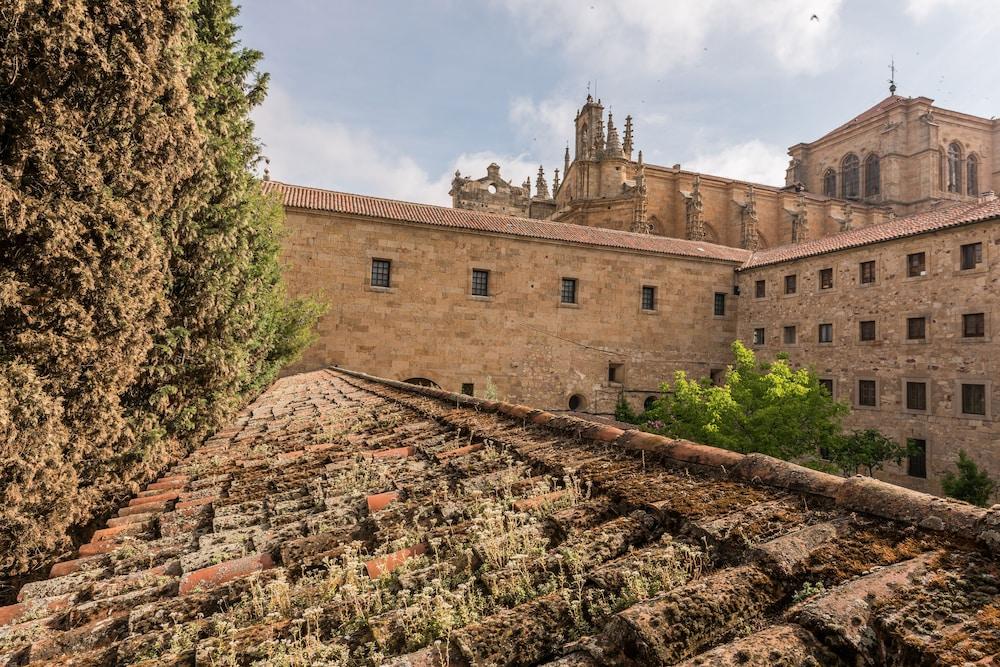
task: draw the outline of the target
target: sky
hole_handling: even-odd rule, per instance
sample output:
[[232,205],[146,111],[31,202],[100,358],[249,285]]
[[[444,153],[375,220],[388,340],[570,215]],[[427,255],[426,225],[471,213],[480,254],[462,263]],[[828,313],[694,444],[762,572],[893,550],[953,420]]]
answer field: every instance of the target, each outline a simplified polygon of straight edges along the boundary
[[242,45],[264,52],[260,68],[270,74],[269,96],[252,114],[272,178],[288,183],[450,206],[449,187],[456,169],[478,179],[491,161],[501,165],[501,176],[518,184],[544,164],[549,183],[573,134],[573,119],[589,91],[600,97],[621,131],[627,113],[634,117],[635,143],[647,162],[770,184],[783,185],[788,146],[817,138],[888,96],[889,63],[895,61],[897,95],[932,97],[938,106],[986,117],[1000,116],[1000,43],[1000,0],[494,0],[489,2],[468,0],[245,0],[238,20]]

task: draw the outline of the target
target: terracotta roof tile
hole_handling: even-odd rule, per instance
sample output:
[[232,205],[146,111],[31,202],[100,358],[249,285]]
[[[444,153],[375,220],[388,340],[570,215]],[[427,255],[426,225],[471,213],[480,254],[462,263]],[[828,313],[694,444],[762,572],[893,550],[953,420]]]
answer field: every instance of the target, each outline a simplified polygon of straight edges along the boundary
[[780,246],[756,252],[739,270],[744,270],[862,246],[935,231],[952,227],[1000,218],[1000,198],[989,201],[958,204],[932,211],[920,213],[798,244]]
[[346,214],[382,219],[488,232],[493,233],[679,256],[704,258],[743,263],[749,256],[749,251],[715,244],[593,227],[421,204],[287,184],[275,181],[264,181],[263,186],[265,192],[279,194],[287,207]]

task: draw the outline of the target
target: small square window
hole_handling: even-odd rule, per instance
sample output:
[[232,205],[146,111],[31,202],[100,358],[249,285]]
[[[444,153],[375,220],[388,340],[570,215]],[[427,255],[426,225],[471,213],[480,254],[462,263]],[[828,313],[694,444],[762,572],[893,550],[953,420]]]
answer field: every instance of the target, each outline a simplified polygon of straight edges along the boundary
[[860,321],[859,326],[859,339],[862,341],[872,341],[876,340],[876,322],[872,319],[867,321]]
[[621,374],[622,364],[616,363],[609,363],[608,370],[608,383],[619,383],[622,381]]
[[962,333],[963,337],[970,338],[980,338],[985,336],[985,313],[963,314]]
[[927,382],[906,381],[906,407],[908,410],[921,411],[927,411]]
[[923,252],[909,254],[907,257],[907,276],[910,277],[926,276],[926,254]]
[[793,274],[791,275],[786,275],[784,279],[785,294],[795,294],[797,290],[797,275]]
[[818,330],[818,343],[832,343],[833,339],[833,327],[832,323],[824,323],[819,325]]
[[470,396],[474,396],[474,383],[463,383],[461,386],[461,393]]
[[907,439],[907,446],[908,451],[907,462],[907,474],[912,477],[927,478],[926,459],[926,440],[922,439]]
[[390,280],[391,264],[390,260],[377,259],[373,259],[371,270],[371,287],[390,287]]
[[877,401],[876,380],[858,380],[858,397],[857,401],[859,406],[872,407],[877,407]]
[[962,383],[961,388],[962,412],[965,415],[973,415],[986,416],[986,385],[982,384],[968,384]]
[[710,369],[710,381],[713,386],[720,386],[724,385],[725,379],[725,374],[727,372],[723,369]]
[[653,286],[643,286],[641,294],[641,307],[643,310],[652,311],[656,309],[656,288]]
[[764,298],[766,295],[766,280],[757,280],[755,284],[755,298]]
[[562,278],[561,285],[561,295],[560,293],[561,302],[565,304],[575,304],[577,301],[577,279],[573,278]]
[[783,330],[783,340],[785,344],[791,345],[796,343],[796,339],[797,335],[795,326],[785,326]]
[[876,279],[875,266],[875,260],[860,263],[860,282],[863,284],[870,284],[874,283]]
[[726,293],[714,293],[714,316],[724,316],[726,312]]
[[753,344],[759,346],[765,344],[765,328],[755,328],[753,331]]
[[967,270],[972,269],[982,263],[982,242],[962,245],[960,249],[961,251],[961,270]]
[[926,317],[911,317],[907,319],[907,340],[922,340],[926,339]]
[[819,378],[818,382],[819,382],[820,387],[824,389],[830,397],[833,397],[834,389],[834,380],[830,378]]
[[820,289],[833,289],[833,268],[826,268],[819,271],[819,277]]
[[481,269],[473,269],[472,274],[472,295],[477,296],[489,296],[489,271]]

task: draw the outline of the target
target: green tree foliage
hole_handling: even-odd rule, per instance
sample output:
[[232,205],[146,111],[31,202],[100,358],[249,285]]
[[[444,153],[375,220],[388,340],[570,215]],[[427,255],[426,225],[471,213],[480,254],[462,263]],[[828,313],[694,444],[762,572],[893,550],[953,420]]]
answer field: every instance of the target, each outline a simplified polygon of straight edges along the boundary
[[259,54],[238,49],[233,39],[233,11],[228,2],[187,3],[180,0],[22,0],[0,12],[0,302],[0,570],[23,571],[68,542],[67,531],[129,492],[191,446],[274,376],[276,369],[305,343],[314,308],[284,300],[277,261],[281,209],[260,197],[247,168],[258,158],[246,112],[262,98],[264,81],[253,73]]
[[793,370],[784,356],[771,363],[759,363],[752,351],[736,340],[731,347],[736,361],[728,370],[727,384],[715,387],[707,380],[691,380],[682,372],[676,372],[673,387],[664,386],[664,396],[648,414],[651,419],[662,422],[664,431],[672,435],[741,452],[758,452],[786,459],[796,458],[829,448],[838,441],[841,419],[848,407],[832,400],[819,383],[815,373],[808,369]]
[[633,424],[639,423],[640,419],[631,406],[623,394],[620,394],[615,407],[615,419],[618,421]]
[[891,460],[898,464],[909,454],[908,448],[887,437],[875,428],[859,431],[854,431],[851,435],[837,438],[827,450],[827,458],[845,475],[851,475],[863,470],[870,476],[874,476],[874,471],[883,469],[884,463]]
[[992,497],[997,488],[997,483],[970,458],[964,450],[960,450],[956,466],[958,470],[958,475],[950,471],[942,477],[942,485],[945,495],[977,505],[982,506],[989,505]]

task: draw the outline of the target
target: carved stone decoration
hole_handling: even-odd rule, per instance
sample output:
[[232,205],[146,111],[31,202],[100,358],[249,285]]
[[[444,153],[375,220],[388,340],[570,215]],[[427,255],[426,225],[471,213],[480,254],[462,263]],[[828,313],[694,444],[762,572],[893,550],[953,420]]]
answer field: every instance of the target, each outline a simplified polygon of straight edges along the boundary
[[639,233],[648,234],[652,233],[652,226],[647,220],[647,188],[645,178],[645,169],[641,151],[639,151],[635,179],[633,221],[629,231]]
[[554,171],[554,175],[553,182],[552,191],[553,197],[559,191],[560,187],[560,171],[557,167]]
[[758,216],[756,208],[755,194],[753,186],[749,185],[747,191],[746,198],[742,213],[742,224],[741,243],[743,248],[753,251],[757,250],[759,245],[758,226]]
[[853,208],[851,203],[847,202],[843,208],[843,218],[841,222],[841,231],[848,231],[852,229]]
[[701,241],[705,240],[706,235],[705,228],[703,199],[700,190],[700,176],[696,175],[694,179],[690,195],[686,200],[686,238],[690,240]]
[[792,226],[792,243],[798,243],[808,241],[808,214],[804,196],[801,195],[797,198],[796,211],[793,215]]
[[536,190],[536,197],[547,199],[550,198],[548,186],[544,174],[543,166],[540,165],[538,171],[535,188]]

